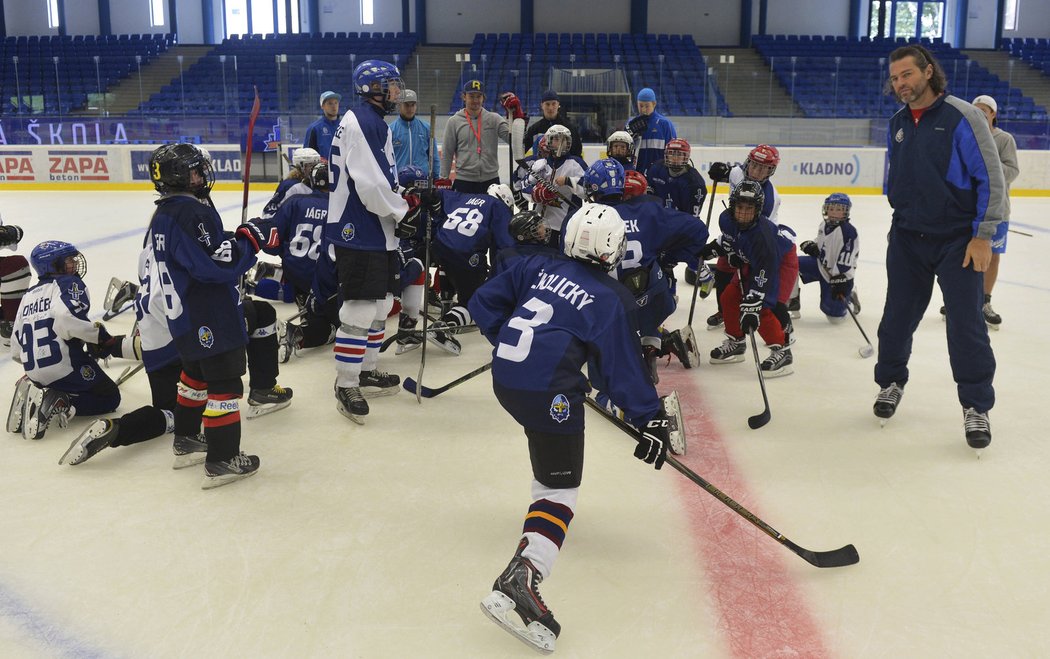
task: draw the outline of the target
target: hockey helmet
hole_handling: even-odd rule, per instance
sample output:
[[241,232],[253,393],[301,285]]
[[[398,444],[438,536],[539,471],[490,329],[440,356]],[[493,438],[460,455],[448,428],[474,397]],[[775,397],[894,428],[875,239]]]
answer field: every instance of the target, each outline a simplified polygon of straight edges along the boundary
[[623,166],[616,160],[609,158],[595,161],[586,171],[582,181],[589,200],[598,200],[613,195],[622,196],[624,189],[625,174]]
[[773,175],[780,161],[779,151],[775,147],[765,144],[761,144],[752,149],[747,158],[744,169],[744,173],[746,177],[752,180],[763,182]]
[[353,82],[356,93],[363,97],[377,102],[381,104],[385,112],[392,112],[396,107],[400,92],[405,87],[400,72],[396,66],[386,61],[371,59],[363,62],[356,67],[353,72]]
[[292,165],[303,173],[304,176],[309,175],[311,168],[321,161],[321,156],[315,149],[308,147],[302,147],[294,151],[292,157]]
[[822,208],[822,214],[825,222],[832,225],[836,225],[849,220],[852,203],[848,195],[840,192],[835,192],[828,196],[824,201]]
[[87,274],[87,263],[86,258],[75,246],[68,242],[51,240],[40,243],[32,250],[30,257],[30,263],[40,278],[51,277],[62,275],[75,274],[82,278]]
[[328,191],[330,186],[329,170],[327,162],[318,162],[313,167],[309,174],[309,184],[312,189],[316,191]]
[[[733,218],[741,228],[748,228],[757,221],[763,209],[765,195],[760,182],[749,180],[743,180],[731,193],[729,199],[729,211]],[[749,213],[746,207],[750,207],[751,211]]]
[[664,161],[667,168],[671,174],[676,176],[682,174],[690,164],[691,146],[686,140],[679,138],[675,138],[668,141],[665,146],[664,153]]
[[545,133],[546,142],[552,157],[559,158],[565,156],[571,151],[572,141],[571,131],[565,126],[556,124],[549,127]]
[[621,217],[615,208],[603,204],[585,203],[577,212],[568,219],[563,227],[563,250],[566,255],[577,260],[598,265],[607,271],[616,267],[625,255],[626,247],[626,227]]
[[513,212],[515,208],[513,193],[508,185],[501,183],[491,184],[487,189],[487,195],[495,197],[502,201]]
[[426,188],[428,185],[428,176],[420,167],[413,165],[408,165],[398,170],[398,181],[399,185],[406,189],[417,188]]
[[199,148],[191,144],[177,143],[163,145],[154,150],[151,156],[149,165],[150,177],[157,191],[163,195],[185,192],[202,199],[209,195],[215,180],[214,174],[210,161]]
[[625,181],[623,195],[624,200],[630,199],[644,195],[648,192],[648,181],[642,173],[635,170],[629,170],[625,172]]
[[509,232],[512,238],[519,244],[546,244],[549,233],[547,223],[540,213],[530,210],[525,210],[515,214],[511,219],[509,225]]
[[630,134],[625,131],[615,131],[608,137],[606,142],[607,150],[607,156],[622,163],[632,161],[634,154],[634,141]]

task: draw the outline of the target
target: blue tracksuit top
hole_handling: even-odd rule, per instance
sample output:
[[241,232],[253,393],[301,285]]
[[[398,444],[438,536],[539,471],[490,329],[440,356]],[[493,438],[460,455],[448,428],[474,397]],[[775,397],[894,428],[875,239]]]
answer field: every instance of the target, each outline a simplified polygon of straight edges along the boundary
[[938,235],[962,233],[968,230],[976,237],[991,239],[1003,214],[1006,186],[995,144],[983,113],[969,103],[945,93],[927,107],[916,124],[907,105],[891,118],[888,134],[888,170],[885,189],[891,207],[895,226],[907,230]]

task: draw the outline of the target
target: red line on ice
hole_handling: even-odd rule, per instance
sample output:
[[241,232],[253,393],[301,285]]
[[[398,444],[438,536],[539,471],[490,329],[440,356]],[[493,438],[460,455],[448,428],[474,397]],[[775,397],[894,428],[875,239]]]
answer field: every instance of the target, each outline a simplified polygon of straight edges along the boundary
[[[673,474],[690,522],[701,563],[712,588],[711,596],[717,606],[718,624],[733,657],[744,659],[778,656],[829,657],[818,623],[808,610],[804,594],[784,567],[787,560],[803,561],[701,488],[679,474]],[[734,465],[726,449],[727,438],[723,436],[704,404],[702,392],[693,383],[697,372],[672,367],[661,369],[660,392],[678,389],[688,436],[688,451],[682,462],[757,516],[764,519],[743,476]],[[773,431],[753,431],[747,428],[744,412],[739,419],[739,439],[744,442],[748,433]],[[765,520],[781,531],[776,523]]]

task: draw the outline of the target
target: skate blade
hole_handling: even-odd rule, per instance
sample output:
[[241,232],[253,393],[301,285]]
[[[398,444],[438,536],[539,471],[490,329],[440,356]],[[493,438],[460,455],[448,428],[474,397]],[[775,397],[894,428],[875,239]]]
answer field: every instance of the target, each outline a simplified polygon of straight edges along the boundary
[[513,614],[515,606],[512,600],[504,594],[498,591],[494,591],[480,602],[480,608],[486,616],[500,627],[530,647],[543,654],[552,654],[555,649],[556,636],[548,628],[537,621],[533,621],[525,628],[520,627],[507,619],[509,615]]
[[37,411],[41,404],[44,391],[38,387],[32,387],[27,394],[23,407],[21,432],[24,439],[33,440],[38,440],[42,438],[46,430],[46,423],[41,428],[37,418]]
[[61,465],[67,464],[72,465],[76,465],[86,461],[88,452],[87,445],[92,441],[102,436],[106,427],[105,423],[95,422],[91,424],[92,425],[73,441],[57,463]]
[[252,476],[258,472],[258,469],[242,474],[224,474],[220,476],[204,476],[202,481],[201,488],[205,490],[217,488]]
[[363,417],[359,417],[353,414],[337,402],[337,408],[338,412],[355,423],[359,425],[365,425]]
[[676,391],[672,391],[672,393],[664,397],[662,401],[664,411],[669,419],[670,425],[669,435],[670,451],[676,455],[685,455],[687,448],[687,444],[683,418],[681,412],[679,398]]
[[180,455],[175,455],[172,468],[173,470],[177,470],[200,465],[206,461],[206,452],[196,452]]
[[461,346],[454,344],[440,341],[436,336],[430,335],[427,340],[445,351],[456,356],[459,356],[461,352]]
[[402,344],[398,343],[396,348],[395,355],[399,355],[407,353],[415,350],[421,347],[421,343],[406,344]]
[[763,378],[768,379],[776,378],[786,376],[794,373],[793,368],[789,365],[773,371],[762,371]]
[[744,360],[744,355],[740,355],[725,359],[709,359],[709,363],[716,365],[729,364],[743,362]]
[[287,408],[291,403],[291,399],[278,403],[271,403],[255,405],[249,403],[244,415],[248,420],[257,418]]
[[998,324],[994,324],[988,323],[986,321],[987,328],[992,331],[999,331],[1000,327]]
[[397,385],[392,387],[382,388],[373,388],[361,387],[362,396],[366,399],[371,399],[399,394],[401,388],[400,383]]
[[789,311],[790,318],[795,319],[800,319],[801,317],[800,311]]

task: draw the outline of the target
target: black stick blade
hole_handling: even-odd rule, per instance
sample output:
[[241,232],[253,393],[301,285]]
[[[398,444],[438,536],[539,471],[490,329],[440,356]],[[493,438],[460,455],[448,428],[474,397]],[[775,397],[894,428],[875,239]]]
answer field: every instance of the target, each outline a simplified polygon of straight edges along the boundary
[[425,386],[418,384],[415,380],[410,377],[406,377],[402,384],[403,388],[409,392],[415,394],[417,393],[417,387],[420,396],[424,398],[431,398],[434,394],[433,390]]
[[813,566],[820,568],[829,568],[842,567],[857,564],[860,559],[859,554],[854,545],[850,544],[835,550],[819,552],[805,549],[784,538],[782,543]]
[[757,429],[762,427],[768,423],[771,419],[771,413],[768,407],[761,413],[748,418],[748,424],[751,429]]

